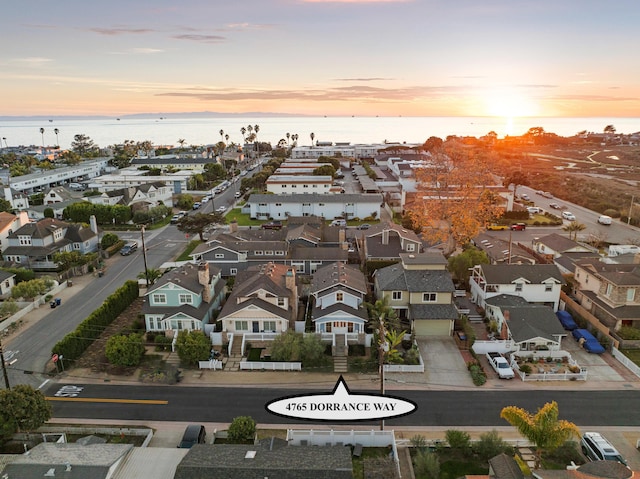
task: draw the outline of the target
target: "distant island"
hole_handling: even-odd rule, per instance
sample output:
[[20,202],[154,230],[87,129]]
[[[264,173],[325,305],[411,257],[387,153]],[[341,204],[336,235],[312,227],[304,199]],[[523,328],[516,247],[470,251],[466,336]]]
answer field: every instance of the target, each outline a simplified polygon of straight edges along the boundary
[[67,120],[84,120],[133,119],[170,119],[168,118],[179,119],[208,118],[215,117],[221,118],[238,117],[264,118],[267,117],[312,117],[315,115],[309,115],[289,113],[257,112],[227,113],[205,111],[200,112],[185,112],[165,113],[161,112],[153,113],[144,113],[120,115],[57,115],[47,116],[43,115],[7,116],[0,116],[0,121],[44,121]]

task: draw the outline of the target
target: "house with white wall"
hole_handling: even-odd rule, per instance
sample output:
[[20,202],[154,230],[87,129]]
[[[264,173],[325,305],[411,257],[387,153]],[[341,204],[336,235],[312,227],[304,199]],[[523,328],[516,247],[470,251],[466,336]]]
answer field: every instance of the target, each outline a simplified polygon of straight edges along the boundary
[[28,223],[29,219],[27,213],[23,211],[20,211],[15,214],[4,212],[0,212],[0,252],[4,252],[9,245],[8,236],[18,229],[23,225]]
[[327,194],[331,193],[331,188],[333,184],[333,178],[329,175],[296,175],[272,174],[266,181],[266,188],[268,193],[272,193],[277,195],[300,194]]
[[566,283],[557,266],[553,264],[485,264],[473,266],[471,274],[469,281],[472,301],[482,308],[486,308],[486,301],[489,297],[505,294],[520,296],[532,304],[542,304],[550,306],[554,312],[558,310],[561,286]]

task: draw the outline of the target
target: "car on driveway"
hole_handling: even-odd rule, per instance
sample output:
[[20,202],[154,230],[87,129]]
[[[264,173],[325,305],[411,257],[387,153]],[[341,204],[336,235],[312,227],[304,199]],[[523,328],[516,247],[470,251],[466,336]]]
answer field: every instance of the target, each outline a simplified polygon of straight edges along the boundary
[[567,220],[570,221],[575,221],[576,219],[575,215],[572,213],[568,211],[563,211],[562,214],[562,218]]
[[510,228],[513,231],[524,231],[526,228],[526,224],[524,223],[515,223],[511,225]]
[[188,425],[178,446],[178,448],[190,448],[196,444],[204,444],[206,441],[206,431],[204,425],[191,424],[193,425]]

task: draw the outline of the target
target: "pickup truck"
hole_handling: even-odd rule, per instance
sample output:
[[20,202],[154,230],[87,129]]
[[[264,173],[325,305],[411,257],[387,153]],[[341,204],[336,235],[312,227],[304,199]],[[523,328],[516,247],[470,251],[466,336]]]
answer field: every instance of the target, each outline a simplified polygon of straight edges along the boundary
[[502,354],[495,352],[487,352],[486,356],[490,364],[496,372],[500,379],[513,379],[515,376],[513,369],[509,365],[506,359]]

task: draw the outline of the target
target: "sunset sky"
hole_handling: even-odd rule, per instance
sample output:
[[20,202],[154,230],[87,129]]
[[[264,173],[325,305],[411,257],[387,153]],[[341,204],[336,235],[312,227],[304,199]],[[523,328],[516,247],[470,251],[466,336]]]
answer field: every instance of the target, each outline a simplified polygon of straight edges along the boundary
[[22,0],[4,3],[0,13],[0,83],[2,87],[0,115],[122,115],[147,112],[267,112],[317,115],[442,116],[640,116],[640,63],[636,57],[640,39],[640,2],[636,0],[353,0],[170,0],[112,0],[103,2],[82,0]]

